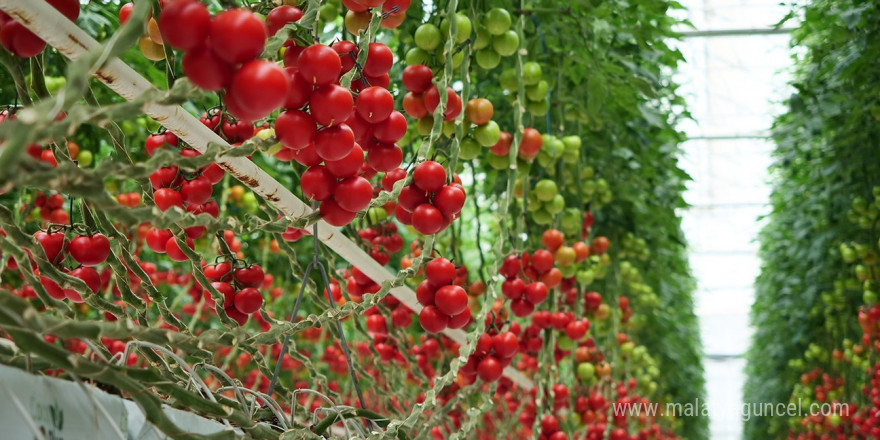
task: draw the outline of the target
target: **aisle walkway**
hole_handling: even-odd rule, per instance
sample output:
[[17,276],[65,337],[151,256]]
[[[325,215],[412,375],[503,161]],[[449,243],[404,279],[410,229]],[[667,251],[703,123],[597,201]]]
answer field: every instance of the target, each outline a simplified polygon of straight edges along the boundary
[[[768,170],[772,145],[766,137],[774,116],[781,111],[780,102],[788,95],[786,67],[789,63],[788,34],[765,31],[787,13],[787,8],[762,0],[689,0],[683,2],[689,9],[687,17],[696,27],[680,46],[688,62],[682,66],[678,79],[695,120],[682,125],[690,139],[684,146],[685,155],[682,165],[694,180],[684,197],[693,207],[683,213],[683,226],[691,247],[690,261],[698,280],[697,313],[700,319],[704,352],[712,440],[739,440],[742,435],[741,409],[745,359],[750,337],[749,311],[754,298],[752,283],[759,271],[756,237],[760,227],[758,217],[768,212]],[[764,32],[740,32],[759,28]]]

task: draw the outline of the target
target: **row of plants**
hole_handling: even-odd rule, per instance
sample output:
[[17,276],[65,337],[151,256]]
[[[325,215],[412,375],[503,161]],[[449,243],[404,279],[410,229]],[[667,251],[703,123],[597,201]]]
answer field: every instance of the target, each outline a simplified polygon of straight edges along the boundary
[[775,161],[772,168],[774,184],[771,196],[772,210],[760,235],[762,266],[756,285],[756,302],[751,313],[755,333],[748,357],[745,402],[797,403],[806,411],[811,403],[849,404],[828,414],[804,417],[798,414],[753,418],[744,425],[747,438],[822,438],[876,438],[877,393],[876,388],[876,304],[877,206],[874,202],[880,167],[875,143],[880,133],[880,102],[878,96],[880,73],[875,61],[880,46],[872,35],[880,26],[880,14],[869,1],[821,0],[797,5],[791,15],[801,23],[791,36],[795,55],[793,93],[787,102],[787,111],[774,123]]
[[[0,85],[7,107],[0,124],[0,218],[3,265],[0,328],[19,348],[0,353],[3,362],[52,375],[85,377],[139,402],[150,420],[172,438],[189,438],[159,411],[158,401],[231,422],[253,438],[315,438],[340,428],[351,438],[379,431],[382,438],[497,438],[500,434],[552,439],[706,438],[706,419],[615,412],[660,401],[690,402],[703,395],[699,342],[691,295],[694,287],[677,216],[687,176],[679,169],[677,118],[687,115],[669,75],[682,57],[667,45],[677,21],[667,15],[674,2],[430,2],[388,0],[217,2],[174,0],[123,4],[53,0],[49,3],[107,46],[71,63],[8,15],[0,16],[2,60],[12,80]],[[316,213],[295,219],[253,193],[216,162],[246,157],[299,198],[311,201]],[[226,143],[191,144],[141,114],[144,104],[159,101],[181,105]],[[88,76],[108,56],[119,56],[158,88],[128,104]],[[379,284],[312,237],[318,219],[336,227],[395,277]],[[210,396],[182,387],[191,373],[171,353],[197,368]],[[406,305],[391,290],[405,285],[415,293],[419,306]],[[505,366],[520,371],[527,382],[505,373]]]

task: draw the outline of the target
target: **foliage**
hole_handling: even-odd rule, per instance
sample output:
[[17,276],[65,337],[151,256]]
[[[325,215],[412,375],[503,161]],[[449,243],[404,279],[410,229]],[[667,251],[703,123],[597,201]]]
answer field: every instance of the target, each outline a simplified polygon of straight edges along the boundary
[[[756,330],[748,356],[745,402],[787,402],[803,371],[790,361],[800,359],[812,343],[830,351],[842,338],[855,336],[856,323],[852,318],[860,300],[858,291],[836,288],[836,281],[847,270],[836,247],[846,241],[871,242],[869,231],[854,232],[847,219],[850,200],[859,197],[867,199],[880,174],[877,145],[880,134],[878,92],[880,73],[876,60],[880,50],[880,43],[874,36],[880,28],[880,13],[872,2],[853,0],[818,0],[797,7],[795,14],[803,20],[792,35],[795,52],[794,93],[788,101],[788,111],[776,119],[773,134],[776,148],[773,168],[774,188],[771,195],[772,211],[760,236],[762,268],[756,283],[756,301],[751,315]],[[788,425],[786,418],[757,417],[745,424],[748,439],[783,438]],[[842,320],[829,320],[824,310],[829,307],[843,315]]]

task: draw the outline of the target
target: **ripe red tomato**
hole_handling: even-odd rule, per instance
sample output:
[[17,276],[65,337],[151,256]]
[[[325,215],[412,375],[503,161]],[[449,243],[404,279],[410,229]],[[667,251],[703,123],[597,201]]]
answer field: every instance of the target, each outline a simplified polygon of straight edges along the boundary
[[387,327],[387,323],[385,317],[380,314],[369,315],[366,321],[366,327],[369,332],[376,335],[386,335],[388,332]]
[[435,192],[440,190],[446,183],[446,170],[442,165],[435,161],[430,160],[421,163],[415,167],[413,174],[413,182],[418,188],[428,192]]
[[315,122],[309,114],[300,110],[287,110],[279,115],[275,123],[275,133],[277,138],[285,147],[300,150],[310,145],[314,140],[317,130]]
[[342,159],[351,153],[355,144],[354,133],[346,124],[341,124],[336,126],[325,127],[318,131],[315,137],[314,146],[317,154],[326,161],[333,161]]
[[382,87],[372,86],[361,91],[358,96],[356,110],[359,115],[366,121],[372,123],[377,123],[383,121],[389,117],[394,107],[394,100],[390,92]]
[[[84,281],[89,289],[94,293],[100,292],[102,284],[100,274],[94,269],[90,267],[80,267],[70,271],[70,275],[80,279]],[[65,294],[68,294],[68,290],[72,290],[70,289],[65,290]]]
[[220,58],[210,47],[201,47],[187,51],[184,55],[182,61],[183,72],[191,82],[201,89],[212,91],[218,91],[228,87],[232,80],[235,70],[233,65]]
[[540,134],[535,128],[526,128],[523,132],[519,151],[519,155],[527,159],[533,158],[537,156],[542,147],[542,139]]
[[437,289],[433,283],[427,279],[421,282],[417,287],[416,291],[417,301],[424,306],[434,306],[434,299]]
[[240,312],[247,315],[253,314],[259,310],[263,303],[263,298],[261,293],[257,288],[248,287],[236,292],[233,303],[236,309]]
[[212,195],[213,190],[213,186],[207,178],[201,176],[192,180],[184,181],[181,185],[180,193],[184,201],[188,204],[195,204],[200,205],[206,203]]
[[325,167],[319,166],[313,166],[304,172],[301,177],[299,183],[305,197],[312,200],[323,201],[328,199],[333,196],[333,191],[336,185],[336,178]]
[[154,191],[154,201],[161,211],[165,211],[175,206],[183,208],[183,200],[181,195],[178,191],[168,188],[161,188]]
[[57,263],[63,260],[68,242],[66,236],[63,232],[54,232],[50,233],[43,231],[37,231],[34,235],[34,237],[39,243],[43,249],[48,260],[53,263]]
[[382,186],[385,191],[392,191],[393,186],[396,182],[405,178],[406,176],[406,171],[397,167],[396,169],[388,171],[382,178],[381,181]]
[[492,348],[496,354],[502,358],[509,358],[515,355],[519,348],[518,340],[515,334],[509,331],[506,331],[498,334],[492,337]]
[[233,273],[236,287],[242,288],[249,287],[258,287],[262,285],[265,275],[262,267],[254,263],[253,265],[236,269]]
[[[233,286],[227,282],[215,281],[210,284],[223,295],[224,300],[223,305],[225,307],[233,304],[235,295],[235,290]],[[213,307],[216,303],[208,290],[204,289],[203,296],[207,304]]]
[[373,126],[373,136],[380,142],[392,144],[400,140],[405,136],[407,129],[407,122],[405,117],[399,111],[392,111],[387,118]]
[[363,68],[363,73],[368,76],[373,77],[381,76],[389,72],[393,64],[393,55],[390,49],[385,44],[374,42],[369,44],[367,59]]
[[465,310],[458,314],[450,317],[447,324],[449,328],[454,329],[459,329],[463,328],[468,325],[472,320],[472,316],[469,308],[465,308]]
[[80,13],[80,4],[78,0],[47,0],[47,2],[64,15],[68,20],[72,21],[76,21]]
[[468,302],[468,298],[464,289],[456,285],[445,285],[436,291],[434,301],[438,310],[450,316],[457,315],[467,309]]
[[[462,109],[461,99],[455,91],[451,87],[447,87],[447,101],[444,113],[444,121],[450,121],[459,115]],[[429,113],[433,113],[440,103],[440,99],[439,92],[436,86],[433,86],[425,92],[424,97],[425,106]]]
[[375,143],[370,149],[368,157],[368,164],[377,171],[390,171],[398,168],[402,162],[403,158],[403,153],[400,147],[392,143]]
[[176,49],[187,51],[201,47],[205,42],[211,28],[211,16],[206,6],[199,1],[191,0],[174,0],[164,7],[159,15],[158,24],[164,43]]
[[442,214],[448,218],[460,213],[465,203],[466,196],[465,192],[460,185],[444,185],[439,191],[435,193],[433,201],[434,206],[438,208]]
[[[180,262],[188,260],[188,258],[183,252],[180,248],[177,242],[175,237],[171,236],[166,243],[166,253],[171,260]],[[194,248],[194,243],[192,238],[188,237],[186,239],[186,243],[189,248],[192,249]]]
[[77,235],[69,244],[68,249],[74,260],[85,266],[94,266],[102,263],[106,260],[110,253],[110,243],[108,238],[99,232],[91,236]]
[[488,356],[479,362],[477,369],[477,373],[481,380],[488,382],[493,382],[499,379],[503,373],[503,365],[493,356]]
[[358,53],[358,49],[354,42],[346,40],[341,40],[332,44],[331,48],[338,53],[342,67],[341,73],[346,73],[354,67]]
[[35,56],[41,53],[46,46],[45,42],[17,21],[11,20],[4,24],[0,32],[0,42],[5,49],[11,52],[16,56],[22,58],[27,58]]
[[246,9],[233,9],[224,11],[214,16],[210,28],[211,45],[218,56],[229,64],[240,64],[254,59],[262,53],[267,35],[266,25],[255,14]]
[[317,154],[313,144],[311,144],[306,147],[295,151],[294,159],[299,163],[304,166],[311,167],[319,164],[323,161]]
[[402,81],[405,88],[411,92],[416,93],[422,93],[428,90],[432,85],[433,73],[431,69],[425,65],[420,64],[408,66],[404,69],[402,76]]
[[372,198],[373,192],[372,186],[368,180],[362,177],[356,176],[344,179],[337,184],[334,190],[334,198],[341,208],[351,212],[358,212],[368,207]]
[[212,265],[208,265],[203,268],[204,275],[211,280],[219,282],[226,282],[232,280],[232,265],[228,262],[222,262]]
[[232,319],[236,321],[239,325],[243,326],[247,323],[249,315],[243,313],[238,310],[234,305],[230,304],[224,310],[227,315]]
[[166,246],[168,239],[172,237],[170,230],[166,230],[154,228],[150,228],[147,233],[145,241],[150,249],[157,253],[166,253]]
[[428,198],[426,192],[413,185],[403,187],[398,198],[398,206],[406,211],[411,213],[419,206],[428,202]]
[[422,93],[409,92],[404,96],[402,104],[405,111],[410,117],[419,119],[424,117],[429,114],[424,102],[424,97]]
[[490,148],[490,151],[494,154],[498,156],[504,156],[509,154],[510,149],[512,145],[513,139],[512,135],[508,132],[502,131],[499,140],[495,145]]
[[299,109],[309,102],[312,90],[312,86],[306,81],[302,75],[297,72],[295,68],[287,67],[285,72],[289,79],[288,90],[283,106],[288,109]]
[[[55,281],[47,277],[40,275],[40,281],[42,285],[46,290],[50,297],[55,299],[62,300],[66,298],[65,294],[63,290]],[[39,275],[38,271],[34,272]]]
[[307,81],[314,86],[319,86],[328,85],[338,80],[342,69],[342,63],[338,53],[330,47],[319,44],[315,44],[306,48],[300,53],[297,61],[297,65]]
[[354,111],[354,100],[350,92],[344,87],[334,84],[318,87],[312,92],[309,104],[310,111],[312,116],[316,122],[324,126],[330,126],[343,123],[348,119]]
[[270,36],[274,35],[284,26],[289,23],[294,23],[300,20],[304,16],[303,11],[295,7],[287,5],[282,5],[272,9],[266,16],[266,25]]
[[[125,24],[128,20],[134,8],[134,3],[127,3],[122,5],[119,11],[118,16],[121,24]],[[160,29],[161,27],[161,21],[160,23]]]
[[325,161],[325,167],[334,177],[342,179],[354,176],[360,171],[364,161],[364,150],[356,143],[355,143],[349,154],[341,159],[334,161]]
[[502,294],[507,298],[513,300],[520,299],[523,295],[526,286],[522,279],[518,278],[509,278],[502,283]]
[[322,219],[331,225],[339,227],[349,224],[356,217],[356,212],[351,212],[341,208],[335,200],[331,199],[321,202],[320,211]]
[[528,284],[525,288],[524,294],[524,298],[533,305],[537,305],[542,303],[547,297],[549,292],[548,287],[542,282],[538,281],[533,283]]
[[553,268],[554,260],[553,254],[545,249],[541,249],[534,252],[531,257],[531,264],[538,273],[541,274],[548,272],[549,270]]
[[437,333],[447,328],[449,319],[449,317],[441,312],[434,306],[426,306],[419,314],[419,321],[424,330],[430,333]]
[[[435,286],[443,286],[451,284],[455,278],[456,274],[455,267],[451,261],[441,256],[430,261],[425,268],[425,273],[428,280]],[[456,313],[449,313],[450,315]]]
[[412,219],[413,227],[419,232],[426,235],[430,235],[435,234],[441,231],[447,226],[449,222],[436,207],[427,203],[423,203],[416,208],[412,213]]
[[180,182],[181,179],[178,167],[171,165],[173,166],[159,168],[151,174],[149,178],[154,189],[173,187],[177,186]]
[[246,113],[257,116],[255,119],[261,119],[280,107],[286,100],[288,89],[289,80],[286,72],[273,62],[261,60],[254,60],[243,65],[234,75],[227,96],[227,101],[233,101]]

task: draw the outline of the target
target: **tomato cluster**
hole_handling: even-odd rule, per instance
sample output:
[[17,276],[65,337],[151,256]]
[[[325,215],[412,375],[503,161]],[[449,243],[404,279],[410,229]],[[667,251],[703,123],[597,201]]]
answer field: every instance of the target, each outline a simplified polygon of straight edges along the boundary
[[358,233],[360,238],[364,244],[370,246],[370,255],[382,265],[387,265],[390,260],[391,255],[400,251],[403,247],[403,239],[398,232],[397,224],[390,222],[385,222],[372,227],[361,229]]
[[[17,57],[26,58],[32,57],[41,53],[46,48],[46,42],[29,30],[19,22],[0,10],[0,45]],[[45,0],[52,6],[66,17],[69,21],[76,21],[80,13],[80,6],[78,0]]]
[[518,338],[517,334],[511,331],[485,333],[478,339],[475,351],[468,359],[467,363],[461,368],[461,373],[467,381],[472,382],[477,377],[486,382],[494,382],[501,378],[504,367],[510,364],[519,350]]
[[[153,200],[160,210],[165,211],[173,207],[183,209],[196,215],[206,213],[216,218],[219,214],[219,207],[216,201],[212,200],[214,185],[222,180],[224,172],[220,167],[213,163],[203,167],[196,172],[187,174],[174,165],[159,168],[150,175],[150,181],[153,188]],[[146,240],[147,244],[154,252],[167,254],[169,258],[175,261],[184,261],[188,259],[170,230],[151,227],[147,233]],[[160,148],[176,147],[180,144],[178,139],[171,131],[148,137],[146,145],[146,152],[151,153]],[[203,236],[206,230],[204,226],[185,227],[187,245],[192,249],[194,240]],[[190,157],[200,155],[196,150],[183,146],[179,151],[182,157]]]
[[366,29],[372,16],[369,9],[381,7],[382,15],[380,26],[386,29],[392,29],[396,28],[404,21],[407,11],[411,4],[411,0],[342,0],[342,3],[348,11],[347,12],[344,20],[346,28],[352,34],[357,35],[362,30]]
[[[420,119],[420,124],[434,125],[432,115],[441,102],[439,89],[432,83],[433,77],[433,72],[428,66],[421,64],[407,66],[404,70],[402,78],[404,87],[409,91],[405,96],[403,102],[404,109],[411,117]],[[446,104],[443,115],[444,121],[453,121],[462,111],[462,98],[450,87],[446,88]]]
[[401,190],[395,212],[396,218],[405,225],[411,225],[419,232],[426,235],[436,234],[444,230],[460,214],[466,199],[466,193],[457,175],[452,184],[447,184],[447,177],[445,168],[438,162],[429,160],[421,163],[414,169],[412,183]]
[[[94,267],[106,261],[111,252],[109,239],[101,233],[86,233],[74,235],[72,239],[68,240],[68,227],[51,227],[47,230],[41,230],[34,233],[34,237],[41,247],[47,259],[60,270],[84,281],[91,292],[96,294],[106,287],[109,277],[104,278]],[[77,303],[85,302],[80,293],[73,289],[63,288],[51,278],[40,275],[41,283],[51,297],[61,300],[65,298]],[[67,263],[69,255],[73,261]]]
[[[206,265],[202,268],[207,279],[212,280],[211,284],[223,297],[223,306],[227,315],[237,321],[241,326],[247,322],[249,316],[257,312],[263,304],[263,297],[260,288],[266,284],[271,285],[271,278],[267,279],[261,266],[256,264],[249,265],[238,261],[231,262],[225,261],[210,265]],[[210,292],[206,289],[202,294],[204,300],[209,307],[216,304]]]
[[439,333],[447,328],[459,329],[468,325],[472,319],[468,303],[468,297],[464,288],[454,283],[457,277],[457,271],[453,263],[445,258],[439,257],[432,260],[427,264],[425,269],[426,279],[421,282],[416,290],[417,299],[424,307],[419,314],[419,321],[423,329],[430,333]]
[[[524,254],[522,259],[514,255],[507,256],[498,272],[506,278],[502,285],[502,294],[512,301],[510,305],[511,312],[517,317],[524,317],[533,313],[536,306],[544,302],[549,294],[548,286],[544,282],[534,281],[526,284],[525,279],[536,277],[528,277],[528,273],[523,271],[523,262],[528,262],[528,254]],[[538,264],[543,270],[545,262],[543,258],[539,253]],[[550,264],[552,265],[552,258]]]

